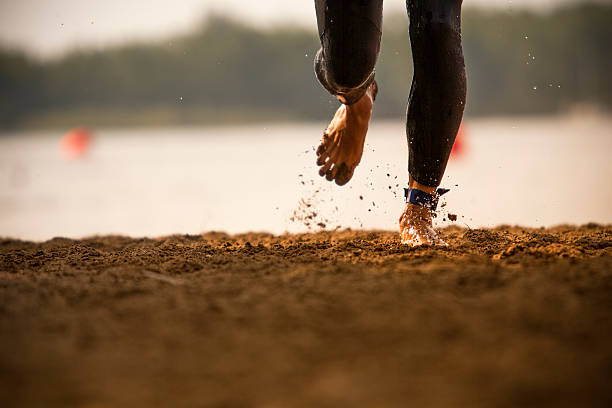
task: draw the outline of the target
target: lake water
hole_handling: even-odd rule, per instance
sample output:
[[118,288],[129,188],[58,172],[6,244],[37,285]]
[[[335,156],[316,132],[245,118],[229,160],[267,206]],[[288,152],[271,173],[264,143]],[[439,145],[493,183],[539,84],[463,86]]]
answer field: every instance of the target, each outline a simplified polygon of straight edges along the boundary
[[[339,187],[318,177],[314,150],[326,123],[291,124],[209,128],[145,129],[95,129],[94,143],[86,156],[72,160],[64,159],[58,147],[63,132],[21,132],[0,135],[0,235],[41,241],[56,236],[80,237],[98,234],[124,234],[132,236],[156,236],[175,233],[197,233],[213,230],[232,232],[267,231],[275,233],[304,231],[322,227],[396,229],[398,217],[403,207],[403,188],[407,182],[407,148],[403,122],[378,122],[371,125],[363,160],[349,185]],[[612,118],[545,117],[530,118],[477,119],[465,121],[464,153],[450,161],[442,186],[451,188],[444,211],[458,215],[457,224],[473,227],[513,224],[529,226],[549,226],[559,224],[612,223]],[[446,225],[443,215],[437,219],[438,225]]]

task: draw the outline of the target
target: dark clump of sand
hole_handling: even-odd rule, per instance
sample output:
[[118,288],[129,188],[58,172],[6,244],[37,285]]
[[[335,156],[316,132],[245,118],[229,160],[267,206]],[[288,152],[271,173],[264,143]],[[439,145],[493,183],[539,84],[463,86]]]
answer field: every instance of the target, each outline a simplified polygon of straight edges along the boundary
[[261,234],[227,235],[219,233],[151,239],[134,239],[114,236],[75,240],[58,238],[42,243],[0,240],[0,399],[5,407],[54,407],[58,406],[111,407],[527,407],[612,407],[612,227],[590,225],[547,229],[504,227],[484,230],[444,229],[441,234],[451,247],[443,249],[401,247],[395,232],[342,231],[280,236]]

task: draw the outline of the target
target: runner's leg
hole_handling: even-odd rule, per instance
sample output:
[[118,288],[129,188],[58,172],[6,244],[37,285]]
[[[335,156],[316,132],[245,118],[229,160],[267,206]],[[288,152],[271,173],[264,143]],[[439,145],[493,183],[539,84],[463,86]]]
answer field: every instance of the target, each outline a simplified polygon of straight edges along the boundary
[[414,67],[414,73],[408,108],[406,127],[409,149],[409,172],[411,177],[422,185],[435,187],[440,184],[463,114],[466,98],[466,75],[461,40],[460,16],[462,0],[406,0],[410,21],[410,35]]
[[315,58],[315,72],[322,85],[333,95],[338,96],[343,103],[351,104],[359,100],[374,79],[374,71],[380,44],[382,24],[382,0],[315,0],[318,29],[322,47],[318,52]]
[[319,174],[339,185],[346,184],[351,178],[356,167],[360,162],[373,104],[378,89],[374,79],[374,69],[380,45],[382,17],[382,0],[315,0],[319,33],[322,46],[315,59],[315,72],[322,85],[342,103],[324,133],[322,142],[317,150],[317,163],[320,167]]
[[[458,129],[462,119],[466,98],[466,80],[464,60],[462,51],[460,17],[462,0],[406,0],[410,23],[410,36],[413,56],[414,74],[410,94],[406,125],[409,149],[409,187],[430,194],[434,194],[442,179]],[[432,211],[422,205],[407,203],[404,211],[400,217],[400,232],[402,243],[410,245],[433,244],[444,244],[432,227]]]

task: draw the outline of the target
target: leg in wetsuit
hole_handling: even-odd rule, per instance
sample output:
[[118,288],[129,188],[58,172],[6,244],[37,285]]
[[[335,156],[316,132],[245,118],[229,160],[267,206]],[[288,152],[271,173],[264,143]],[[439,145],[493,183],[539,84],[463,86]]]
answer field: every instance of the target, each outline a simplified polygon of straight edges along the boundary
[[414,68],[414,74],[410,94],[406,125],[409,147],[409,173],[414,180],[425,186],[436,187],[440,184],[463,114],[466,97],[466,79],[461,40],[460,16],[462,0],[406,0],[410,21],[410,36]]
[[[414,73],[407,114],[406,129],[408,138],[410,187],[430,193],[440,184],[464,111],[466,92],[466,78],[461,42],[460,16],[462,0],[407,0],[406,4],[410,19],[410,36],[414,66]],[[322,46],[315,59],[315,72],[322,85],[343,103],[325,132],[317,152],[321,175],[341,185],[349,181],[361,157],[371,111],[378,87],[374,79],[374,69],[380,45],[382,21],[382,0],[315,0],[319,34]],[[400,219],[402,241],[408,243],[437,243],[439,239],[431,227],[431,213],[425,208],[408,204]]]
[[320,82],[331,94],[336,96],[345,104],[355,104],[365,93],[367,88],[374,81],[374,70],[380,46],[382,31],[382,0],[315,0],[318,28],[322,47],[315,56],[315,72]]
[[377,89],[374,79],[374,71],[380,43],[382,18],[382,0],[315,0],[319,31],[322,47],[315,57],[315,72],[322,85],[342,102],[335,115],[324,133],[322,142],[317,151],[317,163],[320,167],[319,174],[341,185],[346,184],[351,178],[356,167],[360,162],[373,104]]

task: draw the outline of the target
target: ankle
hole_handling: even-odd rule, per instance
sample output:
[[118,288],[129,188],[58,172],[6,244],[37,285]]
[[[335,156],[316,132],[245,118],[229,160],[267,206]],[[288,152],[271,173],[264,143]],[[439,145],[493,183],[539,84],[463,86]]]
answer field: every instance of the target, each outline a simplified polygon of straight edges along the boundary
[[428,208],[418,205],[410,203],[406,203],[405,213],[407,217],[410,221],[419,221],[432,222],[432,212]]
[[355,113],[361,116],[365,115],[370,116],[373,106],[373,102],[371,96],[366,92],[358,101],[350,105],[346,105],[347,111]]
[[423,191],[429,194],[432,194],[436,192],[437,186],[431,187],[432,186],[427,186],[419,183],[411,176],[409,176],[409,188],[411,189],[415,189]]
[[405,189],[406,207],[406,212],[414,213],[417,216],[431,220],[435,215],[440,196],[449,191],[448,189],[436,189],[436,187],[426,186],[419,183],[410,176],[409,184],[409,188]]

